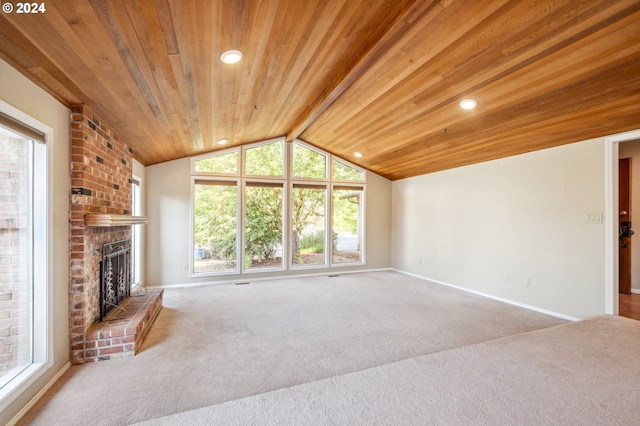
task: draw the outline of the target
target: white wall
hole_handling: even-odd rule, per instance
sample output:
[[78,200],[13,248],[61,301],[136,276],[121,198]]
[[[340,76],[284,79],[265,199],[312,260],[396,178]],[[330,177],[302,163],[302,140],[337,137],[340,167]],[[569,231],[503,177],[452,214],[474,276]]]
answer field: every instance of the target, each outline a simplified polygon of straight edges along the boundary
[[[226,275],[215,277],[206,277],[190,278],[186,268],[189,263],[190,243],[190,186],[191,182],[189,157],[146,167],[147,185],[147,215],[150,224],[146,225],[147,234],[146,284],[150,286],[162,286],[178,284],[194,284],[238,279],[239,275]],[[390,268],[391,210],[391,182],[384,178],[369,172],[367,178],[366,207],[366,249],[367,263],[363,266],[300,270],[287,272],[288,275],[308,274],[384,268]],[[272,276],[283,276],[284,272],[279,272],[246,274],[242,276],[243,280]]]
[[5,424],[58,372],[65,366],[69,358],[68,314],[69,270],[69,175],[69,113],[68,109],[12,68],[5,61],[0,60],[0,99],[54,129],[54,139],[48,147],[52,156],[52,191],[49,195],[52,203],[53,227],[53,246],[50,254],[53,267],[53,291],[52,297],[53,321],[52,328],[53,366],[24,392],[10,405],[0,413],[0,424]]
[[147,232],[146,245],[147,249],[146,268],[146,286],[157,286],[188,282],[188,271],[182,266],[189,263],[190,212],[189,208],[190,190],[190,159],[180,159],[150,166],[146,168],[147,184],[147,192],[146,205],[149,222],[145,227]]
[[604,161],[604,139],[596,139],[398,181],[392,182],[392,263],[394,268],[446,283],[573,317],[585,318],[605,313],[605,229],[603,224],[584,224],[584,213],[601,213],[605,212]]
[[619,158],[631,158],[631,190],[632,194],[631,198],[632,228],[636,231],[632,237],[632,268],[631,273],[632,285],[632,289],[640,293],[640,141],[623,142],[619,146]]

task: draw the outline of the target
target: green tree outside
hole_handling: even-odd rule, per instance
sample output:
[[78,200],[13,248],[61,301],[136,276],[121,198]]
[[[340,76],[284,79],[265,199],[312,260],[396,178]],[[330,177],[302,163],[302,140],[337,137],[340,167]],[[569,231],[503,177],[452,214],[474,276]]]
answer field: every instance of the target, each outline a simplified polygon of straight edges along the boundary
[[[219,264],[214,269],[235,269],[237,264],[237,209],[239,193],[235,182],[211,181],[196,181],[195,192],[194,241],[196,251],[200,249],[203,260],[209,256]],[[282,260],[277,256],[283,245],[283,204],[284,186],[278,182],[248,182],[245,191],[245,244],[244,248],[246,267],[268,266]],[[292,242],[292,256],[295,264],[305,263],[303,258],[307,253],[324,253],[324,236],[326,200],[326,186],[320,183],[315,184],[311,181],[308,185],[295,185],[291,195],[292,216],[291,220]],[[245,163],[246,176],[284,177],[284,142],[280,141],[247,149]],[[294,143],[293,152],[292,173],[294,178],[326,180],[326,156]],[[333,195],[334,199],[333,223],[335,232],[358,233],[358,204],[360,197],[349,196],[350,190],[336,190]],[[197,161],[195,167],[196,173],[239,174],[238,151]],[[334,178],[342,180],[361,180],[363,173],[342,163],[334,161]]]

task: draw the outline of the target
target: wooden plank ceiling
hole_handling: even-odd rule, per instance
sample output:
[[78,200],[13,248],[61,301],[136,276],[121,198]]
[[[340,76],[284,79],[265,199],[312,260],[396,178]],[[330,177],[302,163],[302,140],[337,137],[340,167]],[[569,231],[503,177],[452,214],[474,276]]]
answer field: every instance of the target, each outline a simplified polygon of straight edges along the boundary
[[[134,148],[134,157],[146,165],[280,136],[301,139],[393,180],[634,129],[640,128],[640,0],[541,0],[537,1],[395,0],[47,0],[45,14],[0,13],[0,56],[67,106],[86,103]],[[240,49],[245,56],[239,64],[225,66],[218,58],[226,49]],[[479,101],[474,111],[463,111],[457,103],[466,96]],[[231,141],[222,148],[214,142],[225,137]],[[364,158],[354,158],[354,151],[363,152]]]

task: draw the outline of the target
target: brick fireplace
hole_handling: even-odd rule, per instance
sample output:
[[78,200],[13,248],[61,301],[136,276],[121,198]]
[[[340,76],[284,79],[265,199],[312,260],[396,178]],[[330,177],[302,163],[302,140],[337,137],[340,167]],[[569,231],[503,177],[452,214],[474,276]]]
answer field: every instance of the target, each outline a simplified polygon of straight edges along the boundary
[[70,329],[71,363],[75,364],[134,355],[143,339],[162,307],[162,290],[156,290],[137,295],[135,302],[127,299],[121,303],[127,312],[126,316],[108,317],[100,322],[100,288],[102,253],[105,244],[131,239],[131,226],[85,226],[86,213],[103,213],[123,215],[131,215],[132,150],[101,120],[86,105],[71,108],[71,188],[70,211]]

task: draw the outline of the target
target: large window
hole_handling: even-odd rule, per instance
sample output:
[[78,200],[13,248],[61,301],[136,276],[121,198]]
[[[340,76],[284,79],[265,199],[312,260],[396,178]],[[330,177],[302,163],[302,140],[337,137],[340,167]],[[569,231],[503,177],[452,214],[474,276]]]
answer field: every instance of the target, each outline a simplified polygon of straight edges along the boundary
[[0,304],[0,408],[10,401],[10,395],[48,360],[47,337],[47,292],[48,286],[47,239],[47,168],[45,138],[44,134],[2,111],[19,113],[0,103],[0,195]]
[[[142,242],[141,235],[141,226],[134,226],[132,230],[132,247],[131,254],[132,276],[132,283],[137,286],[141,286],[141,246]],[[135,216],[140,216],[142,211],[141,206],[141,180],[135,176],[132,180],[132,214]]]
[[311,184],[305,184],[295,183],[292,188],[291,240],[292,265],[304,265],[323,266],[327,264],[326,249],[326,227],[327,193],[326,186]]
[[246,182],[245,192],[244,235],[244,265],[247,270],[278,268],[284,267],[283,258],[284,243],[283,239],[284,235],[283,220],[284,185],[280,182]]
[[335,185],[333,189],[333,263],[340,264],[356,262],[360,262],[362,258],[362,213],[361,209],[364,192],[362,187],[356,186],[352,187],[339,185]]
[[194,195],[195,199],[194,224],[194,256],[193,269],[194,273],[238,272],[238,267],[237,247],[238,243],[237,225],[238,221],[238,186],[237,181],[214,180],[206,180],[200,179],[195,182]]
[[363,249],[365,172],[355,166],[299,141],[285,143],[283,139],[255,144],[202,156],[192,160],[193,190],[193,275],[206,275],[335,266],[364,263]]

